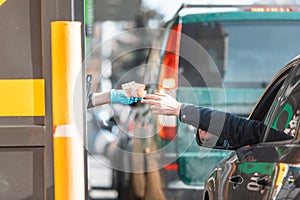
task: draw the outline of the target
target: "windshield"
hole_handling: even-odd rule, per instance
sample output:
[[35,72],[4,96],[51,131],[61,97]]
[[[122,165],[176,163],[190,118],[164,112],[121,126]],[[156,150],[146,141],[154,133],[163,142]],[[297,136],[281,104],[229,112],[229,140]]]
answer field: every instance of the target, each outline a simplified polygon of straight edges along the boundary
[[[180,58],[180,71],[185,79],[189,78],[187,82],[179,78],[179,86],[185,86],[190,85],[196,87],[207,86],[207,81],[201,81],[205,76],[205,80],[216,81],[217,74],[221,75],[223,83],[225,87],[241,88],[264,88],[271,79],[279,70],[283,66],[299,53],[299,49],[297,45],[298,37],[300,33],[300,22],[290,21],[255,21],[251,22],[243,21],[241,22],[236,21],[232,22],[212,22],[190,23],[184,25],[182,30],[183,34],[196,41],[206,50],[216,64],[219,71],[213,70],[207,70],[207,66],[204,66],[200,60],[193,65],[183,57]],[[186,40],[182,38],[181,45],[181,55],[186,55],[194,51]],[[220,87],[223,85],[210,83],[213,86]]]

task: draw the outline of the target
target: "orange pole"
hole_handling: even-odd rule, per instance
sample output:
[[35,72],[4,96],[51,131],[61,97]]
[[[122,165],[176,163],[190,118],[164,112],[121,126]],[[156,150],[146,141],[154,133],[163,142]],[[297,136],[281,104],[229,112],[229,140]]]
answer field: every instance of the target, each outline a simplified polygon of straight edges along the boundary
[[81,50],[81,23],[79,22],[61,21],[51,22],[52,63],[52,100],[54,135],[53,134],[54,152],[54,184],[55,200],[81,200],[85,199],[84,162],[84,146],[80,139],[80,135],[75,123],[74,114],[74,92],[76,79],[82,67]]

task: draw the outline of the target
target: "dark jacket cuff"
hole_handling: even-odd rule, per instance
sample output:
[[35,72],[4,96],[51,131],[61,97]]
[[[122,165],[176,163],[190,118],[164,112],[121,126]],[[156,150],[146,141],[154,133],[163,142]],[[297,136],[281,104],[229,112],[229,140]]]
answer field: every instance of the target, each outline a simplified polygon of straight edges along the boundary
[[199,127],[200,118],[200,114],[199,109],[195,109],[195,106],[191,104],[182,104],[181,107],[179,116],[179,120],[184,123],[189,124],[197,128]]

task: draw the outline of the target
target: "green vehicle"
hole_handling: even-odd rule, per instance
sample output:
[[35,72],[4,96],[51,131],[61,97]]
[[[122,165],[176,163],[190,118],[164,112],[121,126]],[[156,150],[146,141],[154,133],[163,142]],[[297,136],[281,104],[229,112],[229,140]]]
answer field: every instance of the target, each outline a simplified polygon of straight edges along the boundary
[[[297,44],[300,33],[300,13],[297,8],[286,7],[248,6],[231,6],[183,5],[171,21],[166,24],[150,53],[145,66],[144,81],[147,86],[147,93],[153,93],[157,91],[174,95],[180,102],[191,103],[224,111],[247,117],[271,79],[289,59],[294,57],[300,52]],[[175,117],[154,116],[148,105],[136,104],[132,109],[134,129],[132,134],[127,134],[126,143],[122,148],[134,153],[130,157],[130,164],[124,172],[119,171],[115,177],[119,192],[131,190],[133,199],[137,197],[144,197],[148,195],[152,198],[181,199],[200,199],[205,182],[210,172],[221,161],[231,155],[232,151],[224,151],[216,148],[200,147],[195,142],[195,128],[182,123]],[[118,156],[118,162],[123,163],[128,162],[128,157]],[[129,180],[130,184],[119,180]]]

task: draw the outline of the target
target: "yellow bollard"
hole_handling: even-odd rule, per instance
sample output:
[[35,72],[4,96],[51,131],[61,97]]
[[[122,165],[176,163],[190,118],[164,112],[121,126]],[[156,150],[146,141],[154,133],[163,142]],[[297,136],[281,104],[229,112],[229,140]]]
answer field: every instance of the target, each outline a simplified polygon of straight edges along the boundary
[[55,200],[81,200],[85,199],[84,161],[84,148],[77,130],[74,117],[73,102],[75,84],[78,74],[82,68],[81,49],[81,22],[61,21],[51,22],[52,63],[52,94],[53,124],[54,162],[54,184]]
[[0,0],[0,6],[2,6],[2,4],[3,4],[7,1],[5,0]]

